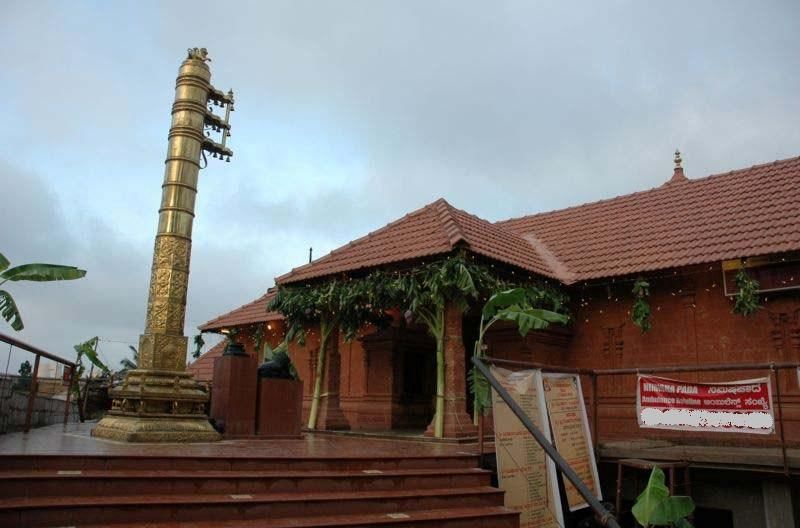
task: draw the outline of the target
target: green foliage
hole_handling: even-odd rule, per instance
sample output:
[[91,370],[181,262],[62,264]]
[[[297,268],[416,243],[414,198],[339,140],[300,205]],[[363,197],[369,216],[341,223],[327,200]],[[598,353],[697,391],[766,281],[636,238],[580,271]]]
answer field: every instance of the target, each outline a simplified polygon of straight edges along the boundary
[[632,292],[636,298],[632,310],[631,317],[634,324],[640,328],[642,335],[652,328],[651,314],[651,309],[648,300],[650,294],[648,282],[641,278],[635,281]]
[[377,290],[372,286],[378,280],[371,276],[364,279],[353,280],[347,279],[335,279],[317,284],[291,287],[281,287],[276,295],[267,306],[268,310],[282,312],[290,329],[287,335],[287,342],[293,338],[302,343],[305,339],[305,327],[312,325],[319,325],[320,345],[317,354],[317,364],[314,387],[308,425],[309,429],[315,429],[322,388],[328,341],[335,329],[340,329],[348,340],[355,337],[357,330],[367,322],[376,322],[387,319],[384,313],[373,301]]
[[229,344],[237,344],[237,337],[240,332],[239,328],[235,327],[229,329],[225,335]]
[[[486,333],[491,326],[499,321],[507,321],[515,323],[521,336],[526,336],[530,331],[547,328],[550,323],[566,324],[569,320],[569,316],[555,310],[564,310],[565,304],[564,297],[542,288],[530,286],[509,289],[498,292],[491,296],[483,307],[478,339],[475,344],[474,355],[480,357],[484,356],[483,344]],[[469,385],[474,398],[474,406],[476,413],[489,411],[491,404],[491,389],[487,379],[473,366],[468,376]],[[541,308],[542,304],[554,310]]]
[[93,364],[104,372],[109,373],[110,371],[106,365],[100,360],[96,353],[97,346],[99,341],[99,337],[94,337],[87,341],[74,346],[77,354],[76,364],[82,363],[82,358],[85,357]]
[[26,359],[20,366],[18,372],[20,378],[26,378],[30,379],[32,376],[32,367],[31,363]]
[[[322,282],[297,286],[281,287],[277,294],[267,306],[267,310],[281,312],[298,340],[304,336],[303,329],[311,325],[319,325],[321,342],[317,364],[319,373],[324,359],[326,342],[331,332],[337,328],[342,331],[346,339],[352,339],[360,327],[368,323],[380,325],[388,320],[385,310],[397,308],[405,311],[407,319],[415,319],[424,324],[437,343],[437,405],[435,432],[439,436],[443,417],[444,389],[444,350],[445,310],[448,303],[453,303],[462,313],[472,302],[481,301],[509,284],[488,268],[476,262],[461,252],[399,272],[377,271],[360,278],[337,278]],[[532,329],[543,328],[550,322],[564,322],[563,316],[547,310],[562,311],[567,298],[555,288],[530,286],[522,292],[522,298],[513,304],[498,300],[483,309],[491,314],[488,319],[515,321],[523,335]],[[312,398],[312,416],[314,407]]]
[[0,290],[0,317],[6,320],[15,331],[21,331],[24,327],[21,316],[13,298],[10,293],[4,290]]
[[202,334],[198,334],[193,337],[193,342],[195,346],[195,350],[192,353],[192,358],[197,359],[200,357],[202,348],[205,344]]
[[120,365],[123,367],[120,372],[123,373],[129,370],[134,370],[138,368],[139,356],[138,350],[133,346],[129,344],[129,348],[132,352],[132,358],[125,358],[120,361]]
[[12,390],[23,391],[27,391],[30,389],[32,378],[32,367],[31,363],[26,359],[20,366],[18,372],[19,378],[14,384]]
[[742,315],[747,317],[752,315],[760,308],[758,296],[759,282],[749,276],[742,267],[735,277],[735,281],[738,291],[734,300],[733,313]]
[[262,358],[266,357],[266,348],[264,348],[268,346],[264,343],[264,324],[259,324],[253,334],[253,338],[254,346],[257,356],[260,352]]
[[[395,276],[388,289],[397,307],[408,305],[408,311],[425,324],[429,332],[436,339],[436,360],[437,368],[436,401],[434,423],[434,436],[441,437],[443,433],[445,381],[444,348],[445,312],[448,301],[462,312],[467,309],[469,302],[490,294],[501,286],[502,281],[486,267],[466,258],[463,253],[421,266],[409,273]],[[474,387],[482,382],[473,376],[471,382]]]
[[638,496],[632,510],[633,515],[638,523],[645,527],[661,526],[692,527],[686,517],[694,511],[695,507],[693,500],[687,496],[670,496],[669,491],[665,484],[665,474],[659,467],[654,467],[652,471],[647,485],[643,492]]
[[381,323],[387,319],[378,296],[386,294],[385,285],[381,285],[383,274],[376,273],[364,278],[354,279],[335,279],[325,282],[300,286],[282,287],[268,305],[267,310],[281,312],[290,327],[296,327],[295,334],[300,338],[300,328],[314,324],[323,324],[329,332],[338,327],[348,341],[354,338],[359,328],[368,323]]
[[[14,282],[21,281],[34,281],[41,282],[46,281],[73,280],[84,277],[86,272],[75,267],[40,263],[26,264],[9,268],[11,262],[0,253],[0,285],[10,281]],[[16,303],[10,293],[5,290],[0,290],[0,317],[7,321],[16,332],[23,329],[24,325]]]
[[0,278],[11,281],[34,281],[41,282],[78,279],[84,277],[86,272],[75,267],[59,265],[35,263],[22,265],[9,269],[0,274]]

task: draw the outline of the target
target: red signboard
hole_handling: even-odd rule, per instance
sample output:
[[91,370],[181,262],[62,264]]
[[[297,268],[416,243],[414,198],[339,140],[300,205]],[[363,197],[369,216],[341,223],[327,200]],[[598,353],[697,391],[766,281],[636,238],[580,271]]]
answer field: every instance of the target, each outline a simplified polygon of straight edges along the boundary
[[768,378],[720,383],[697,383],[640,375],[637,387],[637,415],[640,427],[696,431],[743,432],[761,434],[769,434],[775,432],[770,383]]

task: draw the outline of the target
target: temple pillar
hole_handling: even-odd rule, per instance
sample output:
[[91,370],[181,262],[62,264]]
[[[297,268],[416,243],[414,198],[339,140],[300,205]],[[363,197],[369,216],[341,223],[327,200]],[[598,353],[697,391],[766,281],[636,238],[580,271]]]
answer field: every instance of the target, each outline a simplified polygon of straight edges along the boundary
[[[444,353],[445,363],[444,416],[443,437],[450,438],[477,437],[477,429],[466,409],[466,366],[465,361],[466,353],[463,341],[463,312],[449,300],[445,308],[445,322]],[[426,431],[426,436],[434,436],[435,415],[433,420]]]
[[327,357],[323,375],[323,383],[320,397],[319,410],[316,426],[318,430],[350,430],[350,425],[340,406],[340,399],[341,357],[339,351],[339,345],[340,335],[338,329],[334,329],[331,333],[327,346]]

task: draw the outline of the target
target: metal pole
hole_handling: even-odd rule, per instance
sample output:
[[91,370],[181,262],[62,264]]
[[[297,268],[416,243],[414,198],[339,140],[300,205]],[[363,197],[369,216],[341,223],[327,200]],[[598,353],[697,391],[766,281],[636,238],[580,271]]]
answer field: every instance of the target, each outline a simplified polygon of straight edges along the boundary
[[478,443],[479,463],[480,467],[483,467],[484,442],[485,428],[485,414],[481,411],[476,411],[479,413],[478,420]]
[[704,365],[643,368],[598,369],[594,371],[597,375],[649,374],[666,373],[693,372],[724,371],[734,371],[753,370],[793,368],[800,367],[800,363],[784,362],[779,363],[763,363],[741,364],[714,364]]
[[31,385],[29,394],[28,405],[26,413],[26,418],[25,422],[24,433],[28,433],[30,429],[36,394],[38,389],[38,380],[37,378],[40,360],[41,355],[36,354],[31,380]]
[[502,359],[485,356],[482,359],[488,363],[521,367],[529,369],[539,369],[545,372],[552,372],[590,375],[594,373],[594,370],[577,368],[562,366],[549,365],[536,362],[527,362]]
[[562,473],[573,485],[592,508],[598,516],[602,525],[614,528],[620,528],[616,518],[603,506],[586,486],[581,479],[555,448],[544,436],[506,390],[491,373],[479,358],[473,356],[472,362],[485,377],[525,427],[533,436],[546,453],[554,462]]
[[85,418],[86,414],[86,410],[88,399],[89,387],[93,373],[94,364],[91,364],[90,370],[85,386],[83,399],[82,404],[82,414]]
[[68,423],[70,408],[71,397],[73,381],[74,381],[75,369],[70,367],[70,373],[65,402],[64,421],[63,425],[66,427]]
[[788,478],[789,474],[789,466],[785,439],[784,426],[784,419],[780,387],[780,381],[777,369],[773,366],[771,369],[775,382],[775,390],[777,402],[779,420],[780,436],[784,473]]

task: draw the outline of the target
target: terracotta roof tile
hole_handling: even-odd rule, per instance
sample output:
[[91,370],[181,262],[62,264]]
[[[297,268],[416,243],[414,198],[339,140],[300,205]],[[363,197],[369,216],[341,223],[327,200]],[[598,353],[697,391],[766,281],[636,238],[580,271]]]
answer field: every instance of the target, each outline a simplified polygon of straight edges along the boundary
[[499,222],[498,226],[525,236],[533,236],[564,266],[559,273],[566,282],[627,274],[800,249],[800,158],[793,158],[693,180],[674,179],[658,188],[566,209]]
[[359,239],[355,240],[308,264],[294,269],[289,273],[277,278],[276,282],[286,284],[349,271],[359,270],[402,261],[448,253],[462,246],[474,253],[548,277],[555,277],[554,273],[530,243],[523,238],[492,223],[453,207],[442,198]]
[[217,317],[209,321],[197,328],[202,331],[211,331],[218,330],[229,327],[260,322],[264,322],[283,319],[283,317],[280,313],[267,311],[266,305],[276,294],[275,289],[270,289],[269,291],[257,299],[238,308]]
[[221,357],[227,345],[227,339],[223,339],[222,341],[210,349],[193,362],[186,366],[186,370],[194,375],[195,381],[207,382],[211,382],[213,379],[214,361],[217,357]]

